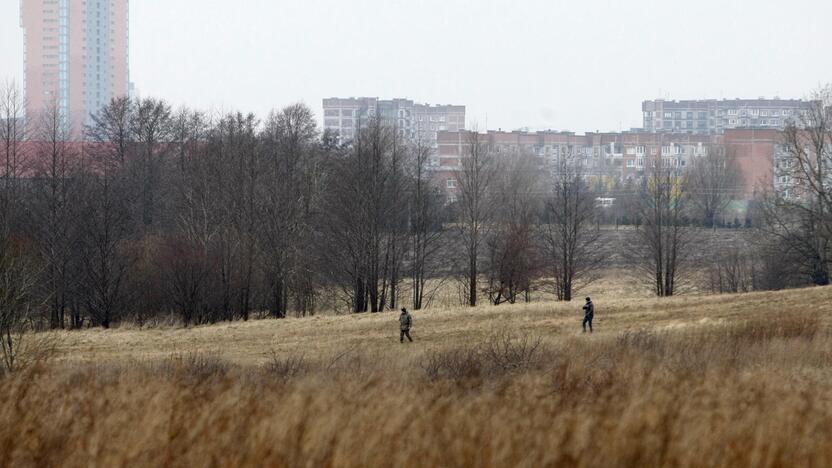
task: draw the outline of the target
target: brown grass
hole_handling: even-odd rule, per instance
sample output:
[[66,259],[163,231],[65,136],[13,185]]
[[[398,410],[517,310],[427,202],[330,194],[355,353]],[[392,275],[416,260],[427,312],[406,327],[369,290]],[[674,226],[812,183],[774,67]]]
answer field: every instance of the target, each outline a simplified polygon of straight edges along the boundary
[[182,329],[88,331],[54,335],[61,341],[55,359],[0,381],[0,461],[15,466],[768,466],[832,466],[832,287],[785,292],[661,299],[598,300],[595,335],[580,334],[580,304],[537,303],[529,305],[434,310],[414,313],[416,344],[399,345],[395,314],[271,320]]

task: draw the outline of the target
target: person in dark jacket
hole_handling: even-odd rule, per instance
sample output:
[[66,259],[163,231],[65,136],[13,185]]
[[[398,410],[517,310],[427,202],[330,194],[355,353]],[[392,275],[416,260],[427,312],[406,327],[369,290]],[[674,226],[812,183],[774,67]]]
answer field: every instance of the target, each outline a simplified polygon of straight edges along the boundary
[[403,343],[406,336],[411,343],[413,341],[410,335],[410,329],[412,325],[412,316],[408,313],[406,308],[402,308],[401,313],[399,318],[400,326],[400,342]]
[[587,323],[591,334],[593,330],[592,327],[592,321],[594,317],[594,306],[590,298],[591,297],[586,297],[586,302],[583,307],[584,313],[584,318],[582,324],[583,332],[586,332]]

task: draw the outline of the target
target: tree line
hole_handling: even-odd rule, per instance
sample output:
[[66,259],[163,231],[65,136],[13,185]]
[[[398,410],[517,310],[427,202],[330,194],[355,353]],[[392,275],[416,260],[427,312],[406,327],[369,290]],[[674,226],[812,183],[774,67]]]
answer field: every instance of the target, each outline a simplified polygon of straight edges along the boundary
[[[597,280],[611,251],[625,251],[636,271],[660,297],[679,293],[679,285],[694,275],[703,235],[726,209],[740,183],[734,158],[722,148],[712,147],[685,169],[657,156],[617,197],[616,204],[632,222],[636,241],[626,246],[608,246],[601,233],[606,210],[596,202],[604,193],[587,182],[587,168],[580,158],[565,154],[544,168],[533,154],[497,152],[478,131],[467,132],[456,177],[456,200],[449,203],[428,164],[434,150],[423,142],[407,140],[380,119],[363,122],[353,141],[341,143],[335,134],[319,131],[313,112],[301,103],[273,111],[263,118],[236,112],[219,115],[172,107],[159,99],[115,99],[91,117],[83,144],[74,140],[57,105],[24,122],[22,93],[7,85],[0,96],[0,153],[0,329],[9,334],[23,323],[50,328],[110,327],[126,319],[140,324],[173,314],[185,325],[249,318],[255,314],[305,316],[323,309],[358,313],[429,306],[439,290],[457,289],[460,303],[471,305],[526,301],[543,292],[568,301],[585,285]],[[724,280],[748,272],[827,285],[830,259],[830,121],[828,105],[821,105],[784,132],[785,163],[777,164],[794,182],[791,189],[768,190],[753,203],[755,237],[733,256],[720,251],[709,271],[721,290],[743,290],[739,280]],[[758,288],[790,286],[784,283],[757,281]],[[762,251],[780,256],[761,267]],[[775,267],[789,269],[789,275],[770,273]]]

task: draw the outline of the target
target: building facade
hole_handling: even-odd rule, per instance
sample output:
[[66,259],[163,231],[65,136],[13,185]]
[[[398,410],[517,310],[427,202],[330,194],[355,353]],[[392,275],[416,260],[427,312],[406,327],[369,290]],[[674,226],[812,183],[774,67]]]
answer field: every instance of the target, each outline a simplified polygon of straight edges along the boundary
[[447,131],[455,132],[465,129],[465,106],[451,105],[433,105],[416,103],[412,100],[404,99],[381,100],[374,97],[361,97],[359,98],[333,98],[323,99],[324,129],[337,133],[341,142],[348,142],[354,138],[359,128],[366,124],[369,119],[379,117],[386,124],[397,129],[400,135],[414,141],[420,141],[432,148],[436,148],[438,132]]
[[759,99],[709,100],[694,100],[670,101],[661,99],[642,102],[643,122],[643,130],[647,132],[705,134],[722,133],[730,129],[773,129],[782,130],[788,122],[809,108],[811,101],[790,99]]
[[21,26],[24,30],[25,46],[25,84],[27,103],[27,119],[33,120],[46,108],[55,104],[70,124],[73,136],[82,135],[84,125],[90,124],[90,114],[95,113],[113,98],[127,95],[129,88],[129,27],[129,0],[21,0]]
[[[707,155],[709,151],[724,150],[734,157],[741,176],[741,184],[733,188],[735,199],[751,199],[759,189],[772,186],[775,160],[781,139],[780,130],[728,129],[721,134],[664,133],[659,132],[587,133],[581,136],[570,132],[513,132],[491,131],[481,135],[479,141],[487,146],[497,155],[530,155],[537,158],[542,172],[551,173],[556,170],[558,161],[565,157],[580,161],[586,178],[594,184],[612,192],[630,180],[637,180],[653,160],[661,159],[664,164],[684,170],[693,165],[695,158]],[[470,132],[439,132],[437,158],[431,162],[434,178],[452,202],[457,196],[459,171],[462,167],[462,161],[470,150]]]

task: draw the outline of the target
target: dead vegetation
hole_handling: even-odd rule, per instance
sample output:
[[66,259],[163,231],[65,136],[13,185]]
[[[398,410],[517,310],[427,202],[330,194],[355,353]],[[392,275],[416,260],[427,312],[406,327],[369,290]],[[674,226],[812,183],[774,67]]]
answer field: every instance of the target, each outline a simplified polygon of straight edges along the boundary
[[[0,448],[4,464],[16,466],[728,466],[829,466],[832,461],[832,396],[829,287],[799,291],[605,304],[599,334],[577,334],[579,316],[565,316],[552,304],[439,311],[418,317],[414,345],[399,345],[394,335],[383,338],[384,316],[354,316],[274,322],[290,330],[255,360],[232,354],[234,343],[215,341],[216,348],[184,346],[184,335],[213,328],[100,332],[73,350],[95,346],[94,340],[156,334],[178,344],[178,351],[162,355],[90,355],[82,360],[61,357],[37,363],[0,381]],[[235,339],[273,322],[264,321],[243,328]],[[310,342],[306,348],[287,341],[290,333]],[[310,337],[317,336],[322,344],[313,347]],[[431,339],[441,329],[448,334]]]

